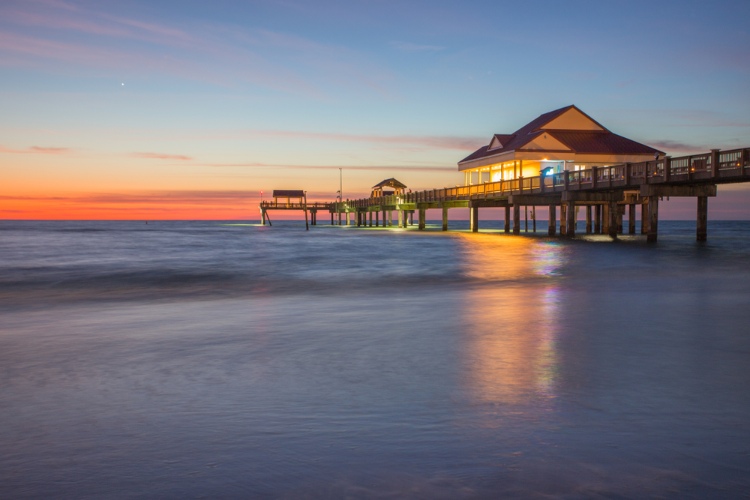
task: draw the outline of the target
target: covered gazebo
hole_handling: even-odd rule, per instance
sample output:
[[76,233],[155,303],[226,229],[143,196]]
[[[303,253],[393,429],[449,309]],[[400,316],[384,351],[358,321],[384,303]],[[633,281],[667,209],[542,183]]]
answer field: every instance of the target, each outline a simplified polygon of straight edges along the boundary
[[393,195],[401,195],[407,187],[406,185],[394,178],[389,178],[373,186],[371,197],[377,197]]

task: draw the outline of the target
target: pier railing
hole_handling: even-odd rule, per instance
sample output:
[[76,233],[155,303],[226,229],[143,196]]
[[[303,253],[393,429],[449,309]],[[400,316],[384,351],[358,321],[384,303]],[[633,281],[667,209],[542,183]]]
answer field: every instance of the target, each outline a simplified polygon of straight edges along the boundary
[[516,194],[540,194],[567,191],[637,188],[644,184],[685,183],[700,181],[707,183],[724,183],[750,181],[750,148],[723,151],[715,150],[708,153],[673,158],[669,157],[638,163],[629,163],[571,171],[566,171],[543,176],[526,177],[469,185],[419,191],[402,194],[351,200],[338,204],[334,203],[324,204],[332,210],[348,211],[375,206],[394,206],[406,204],[457,201],[500,197]]

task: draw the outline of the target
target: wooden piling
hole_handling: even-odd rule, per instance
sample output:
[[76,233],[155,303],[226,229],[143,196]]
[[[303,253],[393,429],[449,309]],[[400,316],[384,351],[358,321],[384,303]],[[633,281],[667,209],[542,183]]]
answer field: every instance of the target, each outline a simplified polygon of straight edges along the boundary
[[609,225],[608,235],[614,239],[617,239],[618,229],[621,229],[618,223],[620,214],[618,204],[614,201],[610,201],[608,205]]
[[706,196],[697,196],[697,241],[707,241],[707,225],[708,203],[707,205],[708,197]]
[[648,201],[649,211],[649,226],[647,236],[647,242],[656,242],[658,234],[658,214],[659,196],[650,196]]
[[576,210],[575,203],[571,201],[567,203],[567,207],[566,208],[567,212],[566,214],[567,218],[566,225],[566,236],[571,237],[575,236],[577,220],[576,222]]
[[548,231],[548,236],[555,236],[557,223],[556,206],[555,204],[549,204]]
[[510,213],[511,207],[507,204],[504,208],[504,232],[509,234],[510,230],[510,217],[511,219]]

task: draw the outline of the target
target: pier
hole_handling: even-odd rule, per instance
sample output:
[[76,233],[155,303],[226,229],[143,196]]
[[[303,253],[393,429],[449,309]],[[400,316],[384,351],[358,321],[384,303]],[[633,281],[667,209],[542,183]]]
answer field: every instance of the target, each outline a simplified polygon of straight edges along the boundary
[[[607,234],[614,238],[623,233],[635,234],[637,216],[641,221],[641,231],[649,242],[657,242],[660,200],[672,197],[692,197],[696,199],[696,237],[699,242],[707,240],[708,199],[716,196],[718,184],[750,182],[750,148],[728,150],[713,150],[707,153],[673,158],[669,156],[651,161],[624,164],[493,182],[449,188],[436,189],[386,196],[316,204],[265,202],[260,206],[262,214],[274,209],[328,211],[333,225],[335,216],[344,216],[348,225],[352,216],[358,226],[380,226],[393,225],[397,214],[397,225],[403,227],[413,220],[413,214],[418,214],[418,229],[425,229],[427,209],[442,210],[442,230],[449,230],[449,209],[467,207],[470,211],[470,231],[477,232],[480,227],[480,208],[504,207],[504,232],[521,234],[521,209],[529,206],[536,215],[547,209],[548,231],[550,236],[558,235],[568,237],[576,236],[578,210],[585,210],[585,234]],[[627,212],[627,228],[622,226]],[[314,214],[313,225],[318,221]]]

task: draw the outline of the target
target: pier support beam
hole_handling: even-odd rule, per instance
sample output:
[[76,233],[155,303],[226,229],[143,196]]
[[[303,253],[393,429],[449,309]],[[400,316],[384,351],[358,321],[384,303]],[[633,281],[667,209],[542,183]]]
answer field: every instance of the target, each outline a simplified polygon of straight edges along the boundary
[[565,203],[561,203],[560,208],[560,235],[564,237],[567,233],[567,212],[566,208],[567,208]]
[[479,207],[475,205],[470,205],[470,228],[471,232],[478,232],[478,211]]
[[520,205],[514,202],[513,209],[513,234],[520,235]]
[[443,205],[442,210],[442,231],[447,231],[448,229],[448,207]]
[[644,198],[643,202],[641,205],[641,234],[647,234],[648,230],[648,220],[649,222],[648,214],[649,210],[648,209],[648,199]]
[[647,235],[647,242],[656,242],[658,234],[658,214],[659,196],[650,196],[648,201],[649,225]]
[[698,196],[697,199],[697,241],[707,241],[707,225],[708,203],[708,197],[704,196]]
[[426,209],[424,208],[419,208],[418,211],[418,229],[420,230],[424,230],[426,225]]
[[595,212],[594,231],[595,234],[601,234],[602,230],[602,226],[601,222],[602,218],[602,205],[597,205],[593,208]]
[[510,210],[510,206],[506,205],[504,208],[504,232],[509,234],[510,230],[510,217],[511,219]]
[[621,227],[617,222],[621,220],[620,217],[619,207],[617,203],[613,201],[609,202],[608,209],[608,224],[609,222],[608,232],[609,236],[616,240],[618,232]]
[[586,205],[586,225],[585,230],[586,234],[591,234],[592,230],[592,206],[590,205]]
[[636,205],[633,203],[628,205],[628,233],[632,235],[636,233]]
[[571,201],[572,202],[567,202],[566,213],[567,218],[566,223],[566,236],[571,237],[575,237],[576,227],[576,210],[575,203]]
[[548,236],[555,236],[556,232],[557,221],[556,204],[549,204],[548,228]]

